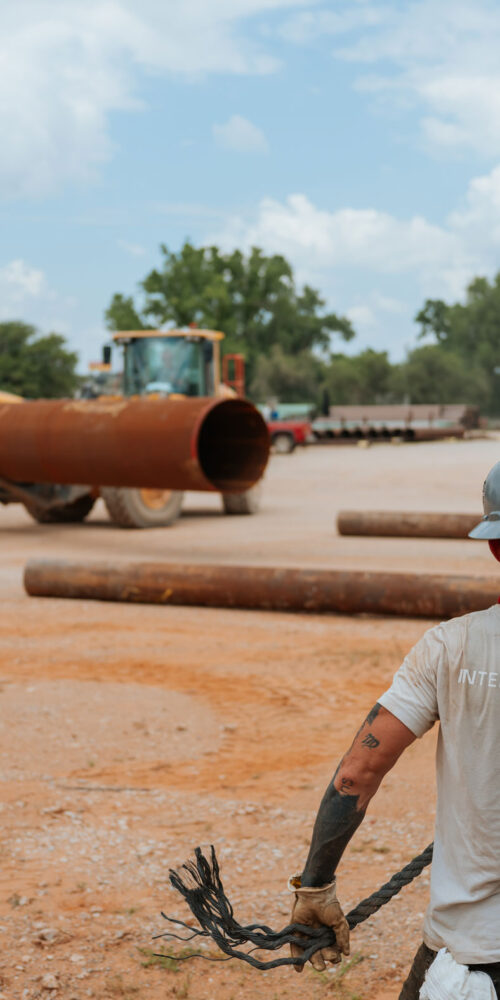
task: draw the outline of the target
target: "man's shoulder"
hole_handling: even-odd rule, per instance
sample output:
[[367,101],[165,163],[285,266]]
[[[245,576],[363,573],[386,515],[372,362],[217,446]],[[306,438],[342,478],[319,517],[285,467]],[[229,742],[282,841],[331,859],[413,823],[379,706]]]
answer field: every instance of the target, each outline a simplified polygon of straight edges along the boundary
[[465,642],[474,636],[500,634],[500,605],[496,604],[488,608],[446,620],[428,630],[428,637],[444,645],[449,652],[462,648]]

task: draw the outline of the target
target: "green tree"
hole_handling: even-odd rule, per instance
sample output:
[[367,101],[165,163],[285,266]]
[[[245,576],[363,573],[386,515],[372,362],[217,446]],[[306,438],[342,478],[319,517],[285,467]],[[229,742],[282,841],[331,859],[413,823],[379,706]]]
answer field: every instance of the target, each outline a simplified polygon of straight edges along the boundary
[[307,350],[295,355],[286,354],[280,344],[275,344],[268,355],[260,355],[257,360],[251,387],[251,395],[259,402],[266,403],[275,399],[281,402],[315,402],[318,397],[319,387],[324,377],[324,364]]
[[493,370],[500,365],[500,273],[491,281],[483,277],[476,277],[468,287],[464,303],[447,304],[441,300],[427,300],[415,319],[420,325],[420,336],[432,334],[448,356],[452,354],[462,359],[470,372],[472,395],[476,395],[477,375],[478,369],[483,375],[483,408],[491,412],[500,412],[500,402],[497,377]]
[[392,376],[392,386],[394,397],[414,403],[460,403],[481,404],[489,390],[488,377],[484,370],[476,365],[472,366],[460,355],[435,344],[422,346],[410,352],[405,362],[394,368]]
[[258,357],[269,355],[274,345],[279,345],[286,354],[297,354],[317,348],[329,350],[332,334],[337,333],[347,341],[355,335],[349,320],[325,309],[325,302],[316,290],[308,286],[297,289],[290,263],[281,255],[266,256],[259,248],[253,248],[247,256],[240,251],[223,253],[215,246],[197,248],[187,241],[179,252],[171,252],[165,245],[161,245],[162,267],[151,271],[139,285],[143,301],[142,308],[137,307],[131,298],[115,295],[105,315],[110,329],[129,329],[168,324],[183,326],[195,323],[199,326],[222,330],[227,335],[223,350],[241,352],[246,358],[249,383],[253,381]]
[[20,321],[0,322],[0,390],[12,392],[30,398],[53,398],[71,396],[80,381],[75,369],[78,359],[77,354],[67,350],[65,338],[55,333],[38,337],[35,327]]
[[325,373],[325,385],[331,405],[362,404],[370,404],[391,401],[392,389],[391,381],[392,367],[386,352],[378,352],[369,348],[355,356],[334,355],[328,368]]
[[129,330],[138,330],[151,328],[151,325],[144,322],[136,310],[132,297],[126,297],[117,292],[113,297],[109,307],[105,312],[105,320],[109,329],[122,331]]

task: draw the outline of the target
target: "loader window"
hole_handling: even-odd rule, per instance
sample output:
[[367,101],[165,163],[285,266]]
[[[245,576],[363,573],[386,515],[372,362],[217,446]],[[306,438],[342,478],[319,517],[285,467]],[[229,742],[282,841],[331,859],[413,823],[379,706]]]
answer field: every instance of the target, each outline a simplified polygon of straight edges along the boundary
[[127,395],[144,395],[157,393],[163,395],[179,394],[186,396],[202,396],[211,394],[212,374],[206,360],[206,343],[199,338],[177,337],[146,337],[131,340],[125,348],[125,391]]

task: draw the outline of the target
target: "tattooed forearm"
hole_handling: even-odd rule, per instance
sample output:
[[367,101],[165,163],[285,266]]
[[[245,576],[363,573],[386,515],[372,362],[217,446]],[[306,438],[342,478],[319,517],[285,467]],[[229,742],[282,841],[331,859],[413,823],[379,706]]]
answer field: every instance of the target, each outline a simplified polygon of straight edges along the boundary
[[[321,802],[314,828],[308,856],[302,876],[302,884],[306,886],[323,885],[330,881],[349,841],[364,818],[368,798],[363,790],[361,807],[359,803],[360,794],[353,794],[353,788],[358,793],[359,783],[349,771],[349,762],[352,746],[341,762]],[[369,749],[375,749],[381,741],[369,730],[382,707],[377,702],[368,715],[355,738],[353,746],[358,740]],[[369,732],[362,735],[366,728]],[[337,775],[339,779],[335,788]]]
[[350,840],[362,821],[369,803],[377,791],[384,776],[393,766],[401,754],[415,739],[415,734],[384,707],[376,703],[361,726],[350,749],[343,758],[321,802],[314,827],[308,855],[302,877],[302,884],[309,887],[325,885],[330,882],[345,849]]
[[[341,857],[350,839],[364,818],[365,810],[358,810],[358,796],[348,794],[343,787],[341,793],[334,787],[334,778],[328,788],[321,803],[316,820],[308,856],[301,880],[303,886],[325,885],[331,880]],[[344,784],[346,789],[354,784],[347,779]]]

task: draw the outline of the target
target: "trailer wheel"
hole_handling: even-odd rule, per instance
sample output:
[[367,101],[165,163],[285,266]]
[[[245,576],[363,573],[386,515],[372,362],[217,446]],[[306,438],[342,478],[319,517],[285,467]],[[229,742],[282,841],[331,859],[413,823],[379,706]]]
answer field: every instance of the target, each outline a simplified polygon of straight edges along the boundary
[[232,515],[247,515],[257,513],[260,507],[261,495],[262,490],[261,483],[257,483],[253,488],[241,493],[224,493],[221,495],[225,514]]
[[100,492],[112,521],[123,528],[148,528],[169,526],[177,519],[181,511],[184,493],[180,491],[169,490],[101,487]]
[[296,444],[293,435],[287,432],[278,432],[272,436],[271,441],[272,447],[274,452],[280,454],[288,454],[294,451]]
[[83,495],[71,503],[47,509],[35,506],[25,506],[28,512],[33,519],[39,523],[76,523],[81,522],[85,519],[92,509],[96,499],[90,495]]

